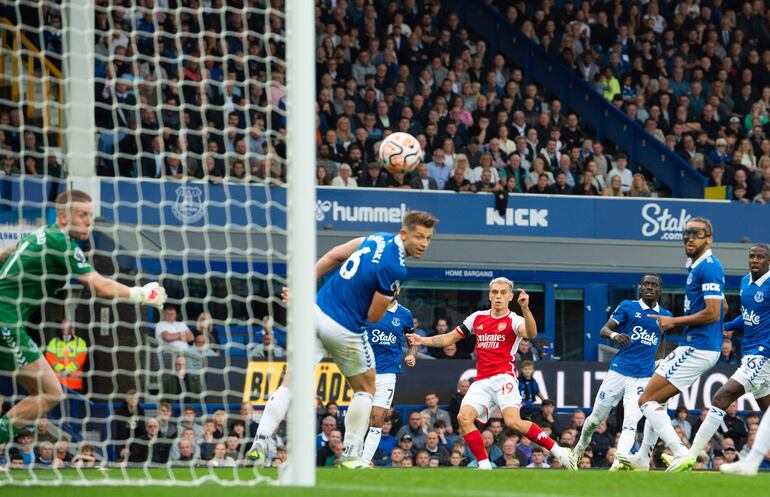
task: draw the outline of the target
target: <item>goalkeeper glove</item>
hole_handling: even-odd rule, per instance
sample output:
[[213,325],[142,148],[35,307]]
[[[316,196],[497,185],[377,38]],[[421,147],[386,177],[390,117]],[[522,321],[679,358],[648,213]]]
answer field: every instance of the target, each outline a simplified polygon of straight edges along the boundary
[[155,307],[159,309],[162,308],[167,298],[166,290],[156,282],[152,282],[140,287],[134,287],[130,288],[130,293],[129,300],[132,302]]

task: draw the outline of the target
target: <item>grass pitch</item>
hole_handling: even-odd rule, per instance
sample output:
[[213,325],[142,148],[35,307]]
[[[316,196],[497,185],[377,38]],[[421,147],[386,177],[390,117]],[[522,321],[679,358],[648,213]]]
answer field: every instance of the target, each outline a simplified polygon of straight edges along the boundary
[[[220,495],[231,497],[258,497],[263,496],[298,497],[381,496],[400,497],[412,496],[429,497],[595,497],[661,497],[674,496],[691,497],[751,495],[766,495],[770,486],[770,472],[751,478],[722,475],[714,472],[698,472],[682,474],[666,474],[662,472],[636,473],[590,470],[573,473],[561,470],[529,470],[523,469],[484,471],[464,469],[382,469],[351,471],[326,468],[317,472],[317,486],[312,489],[276,487],[266,482],[252,487],[221,487],[217,480],[225,484],[234,480],[255,481],[257,477],[251,469],[240,468],[236,470],[220,469],[214,471],[195,469],[195,476],[208,479],[200,486],[166,486],[175,479],[182,484],[190,485],[193,475],[190,469],[140,469],[99,471],[94,470],[50,472],[17,471],[0,474],[0,494],[4,497],[121,497],[155,496],[168,497],[214,497]],[[95,486],[68,486],[73,480],[88,479]],[[261,476],[272,479],[277,476],[275,471],[261,471]],[[64,483],[56,486],[26,486],[36,480],[39,484]]]

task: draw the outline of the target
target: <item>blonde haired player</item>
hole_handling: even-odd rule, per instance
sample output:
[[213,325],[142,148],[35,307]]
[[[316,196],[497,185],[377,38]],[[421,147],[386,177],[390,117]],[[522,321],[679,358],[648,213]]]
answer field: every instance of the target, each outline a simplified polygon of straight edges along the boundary
[[506,426],[526,436],[535,443],[552,452],[566,469],[576,470],[576,464],[569,450],[558,445],[535,423],[521,419],[520,412],[521,399],[518,386],[515,355],[522,337],[532,341],[537,336],[537,325],[529,306],[529,295],[520,288],[517,301],[521,308],[523,317],[509,310],[509,305],[513,298],[513,281],[500,277],[492,280],[489,285],[490,309],[476,312],[467,317],[453,332],[431,337],[424,337],[414,334],[407,335],[411,345],[423,345],[442,348],[457,342],[469,334],[476,334],[477,376],[463,399],[457,419],[460,431],[467,446],[476,457],[480,469],[492,469],[481,435],[475,425],[476,419],[486,422],[495,408],[500,408]]
[[0,370],[16,371],[16,379],[30,394],[0,418],[0,444],[8,442],[21,429],[52,409],[64,397],[61,385],[47,361],[43,358],[37,346],[27,334],[24,327],[31,313],[43,303],[46,296],[55,294],[73,277],[88,287],[98,298],[119,299],[160,308],[166,301],[166,291],[155,282],[139,287],[129,287],[101,275],[91,267],[77,242],[89,239],[94,217],[93,202],[88,194],[77,189],[61,193],[56,199],[56,222],[21,238],[18,243],[0,252]]

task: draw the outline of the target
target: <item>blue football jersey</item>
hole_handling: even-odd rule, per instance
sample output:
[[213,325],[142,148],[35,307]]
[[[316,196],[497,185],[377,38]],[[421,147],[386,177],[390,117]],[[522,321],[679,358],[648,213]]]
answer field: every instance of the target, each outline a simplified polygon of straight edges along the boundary
[[687,326],[684,331],[684,335],[681,345],[694,347],[696,349],[715,351],[720,352],[723,336],[724,303],[722,302],[724,289],[724,270],[719,260],[713,255],[711,250],[707,250],[704,254],[689,267],[684,305],[684,315],[692,315],[705,309],[707,299],[720,299],[720,319],[714,323],[698,326]]
[[758,355],[770,358],[770,271],[754,282],[750,273],[742,278],[740,291],[741,309],[741,315],[731,322],[725,324],[725,329],[729,331],[737,331],[742,330],[744,334],[743,343],[743,355]]
[[625,300],[618,305],[611,317],[618,325],[617,332],[626,334],[631,337],[631,343],[621,348],[612,359],[610,370],[629,377],[645,378],[653,375],[655,367],[655,357],[663,333],[659,328],[657,320],[648,315],[673,316],[670,312],[658,304],[653,308],[648,307],[642,300],[633,301]]
[[322,311],[343,327],[357,333],[363,333],[369,308],[375,292],[392,295],[398,290],[401,281],[406,278],[405,254],[403,243],[399,236],[387,233],[376,233],[365,238],[354,253],[336,270],[317,293],[316,303]]
[[402,366],[403,348],[406,344],[405,334],[414,331],[414,319],[410,310],[396,303],[396,308],[390,307],[381,320],[374,324],[366,324],[367,338],[374,353],[377,374],[393,373],[402,374]]

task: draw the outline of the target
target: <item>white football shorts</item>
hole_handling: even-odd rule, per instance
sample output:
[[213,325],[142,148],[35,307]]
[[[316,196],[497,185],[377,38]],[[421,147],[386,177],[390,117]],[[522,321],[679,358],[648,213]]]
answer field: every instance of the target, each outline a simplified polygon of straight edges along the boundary
[[638,405],[638,399],[644,391],[650,378],[648,377],[632,377],[623,375],[615,371],[608,371],[599,389],[594,402],[594,410],[598,409],[603,418],[623,399],[624,412],[633,416],[638,411],[638,417],[641,417],[641,412]]
[[679,346],[671,352],[661,364],[657,368],[655,373],[667,380],[680,391],[684,391],[697,379],[713,367],[717,362],[719,355],[719,351],[710,351],[699,349],[689,346]]
[[373,401],[373,406],[388,409],[390,408],[394,397],[397,375],[394,373],[385,373],[381,374],[376,374],[376,378],[375,382],[376,390]]
[[730,377],[742,385],[747,393],[752,393],[755,399],[761,398],[770,395],[770,359],[762,356],[753,355],[743,356],[740,368]]
[[462,401],[461,406],[470,405],[475,408],[478,414],[478,420],[485,424],[489,419],[491,414],[498,408],[502,411],[509,407],[513,407],[520,408],[522,401],[519,390],[517,378],[508,374],[498,374],[498,375],[485,379],[474,381],[471,385]]
[[317,336],[317,349],[316,362],[320,362],[324,355],[328,352],[345,377],[357,376],[375,368],[375,361],[372,349],[366,338],[365,333],[355,333],[345,328],[327,315],[316,305],[314,309],[314,319]]

